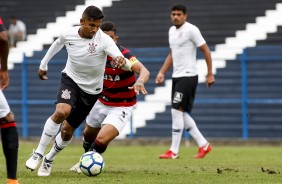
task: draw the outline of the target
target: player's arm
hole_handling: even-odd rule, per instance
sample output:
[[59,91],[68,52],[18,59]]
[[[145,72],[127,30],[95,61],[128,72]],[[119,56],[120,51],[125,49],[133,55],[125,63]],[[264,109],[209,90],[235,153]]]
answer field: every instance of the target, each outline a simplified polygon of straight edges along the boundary
[[173,60],[172,59],[172,54],[171,49],[167,57],[166,58],[164,63],[159,71],[155,81],[158,85],[163,83],[164,81],[164,76],[167,71],[171,68]]
[[9,83],[8,66],[7,66],[9,50],[9,45],[7,32],[5,30],[4,26],[3,26],[1,18],[0,19],[0,58],[1,62],[0,75],[0,86],[1,90],[3,90],[8,87]]
[[133,88],[138,95],[141,90],[142,95],[143,94],[147,94],[147,92],[144,86],[144,84],[148,81],[150,74],[150,73],[144,65],[140,62],[138,60],[135,56],[128,60],[131,62],[131,70],[138,74],[139,74],[139,76],[135,83],[132,87],[127,87],[132,90],[133,90]]
[[46,80],[48,79],[47,74],[48,67],[48,63],[52,57],[62,49],[64,45],[62,41],[60,39],[60,37],[55,41],[53,43],[48,50],[44,57],[41,61],[38,72],[38,75],[41,80]]
[[206,82],[206,86],[209,87],[215,83],[215,79],[212,71],[212,62],[211,53],[209,48],[207,44],[204,44],[199,47],[204,56],[207,66],[207,71]]
[[130,61],[126,58],[124,56],[121,52],[116,44],[113,40],[112,38],[107,35],[108,36],[104,37],[105,51],[107,55],[112,57],[116,63],[116,67],[128,71],[131,69],[131,65]]

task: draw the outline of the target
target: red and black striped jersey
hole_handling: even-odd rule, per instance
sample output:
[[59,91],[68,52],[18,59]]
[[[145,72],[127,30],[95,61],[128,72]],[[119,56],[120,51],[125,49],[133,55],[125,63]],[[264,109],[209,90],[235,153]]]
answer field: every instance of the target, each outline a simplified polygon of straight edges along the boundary
[[[136,104],[136,95],[134,91],[135,90],[129,90],[128,87],[133,86],[136,80],[134,72],[130,71],[126,71],[118,68],[115,68],[115,63],[112,58],[108,56],[105,70],[104,77],[103,90],[99,99],[101,103],[105,105],[112,106],[132,106]],[[124,47],[117,44],[118,47],[124,56],[126,58],[130,60],[136,58],[128,49]]]

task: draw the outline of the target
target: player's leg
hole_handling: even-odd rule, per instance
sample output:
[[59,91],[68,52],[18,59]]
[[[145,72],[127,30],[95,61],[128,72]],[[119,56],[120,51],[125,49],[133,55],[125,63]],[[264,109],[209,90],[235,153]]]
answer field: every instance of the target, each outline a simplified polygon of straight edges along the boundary
[[28,169],[35,170],[38,166],[44,155],[45,150],[48,145],[51,141],[56,136],[60,129],[60,126],[63,122],[69,115],[75,105],[77,101],[76,88],[78,88],[74,81],[69,78],[66,74],[62,74],[61,82],[57,95],[57,102],[56,109],[52,116],[48,118],[44,126],[44,128],[38,146],[31,156],[26,162],[26,166]]
[[96,138],[95,142],[92,144],[90,150],[94,150],[99,153],[102,154],[107,148],[107,147],[112,140],[119,135],[119,134],[124,128],[127,123],[130,122],[132,113],[134,107],[133,106],[127,107],[119,107],[105,106],[103,107],[109,109],[107,117],[103,120],[102,127]]
[[[101,128],[101,125],[108,113],[108,108],[104,108],[104,105],[99,101],[97,101],[86,118],[86,124],[83,133],[83,144],[84,152],[85,152],[89,151],[91,146],[94,142]],[[79,163],[76,163],[76,164],[69,169],[69,170],[74,172],[81,173]]]
[[187,113],[184,113],[184,116],[185,128],[193,138],[196,142],[199,148],[198,150],[198,154],[193,157],[195,158],[202,158],[208,153],[212,150],[212,148],[211,146],[199,130],[195,122],[191,116]]
[[182,102],[185,100],[184,88],[187,84],[183,84],[183,78],[173,78],[172,91],[171,101],[172,105],[171,113],[172,117],[172,139],[171,146],[169,150],[163,154],[160,155],[159,158],[164,159],[173,159],[178,158],[178,154],[184,127],[183,112],[184,110]]
[[55,142],[50,151],[45,157],[38,171],[37,175],[40,176],[49,176],[51,172],[51,167],[54,159],[56,155],[62,151],[66,146],[70,144],[73,134],[76,128],[79,127],[89,113],[92,108],[97,100],[99,96],[99,94],[95,95],[91,95],[86,93],[79,88],[77,86],[76,92],[73,93],[75,99],[80,99],[74,103],[73,108],[69,115],[64,122],[62,128],[61,126],[61,131],[56,137],[56,138]]
[[187,96],[186,95],[185,108],[186,112],[183,113],[184,122],[184,126],[191,136],[196,142],[199,148],[198,152],[199,153],[193,157],[196,158],[202,158],[212,149],[208,142],[199,130],[194,120],[190,115],[191,112],[193,108],[194,99],[195,99],[196,90],[198,82],[198,77],[188,77],[186,82],[189,86],[189,87],[185,93]]
[[83,144],[84,152],[90,151],[89,150],[91,146],[94,142],[98,134],[101,129],[100,127],[93,127],[89,126],[86,122],[85,128],[83,134]]
[[18,140],[18,134],[16,126],[16,122],[14,121],[14,117],[13,113],[10,112],[10,108],[1,90],[0,91],[0,125],[1,133],[2,147],[6,162],[7,176],[7,183],[18,183],[17,178],[17,173],[18,153],[18,149],[19,145]]
[[18,145],[19,147],[18,138],[18,134],[15,121],[14,120],[12,113],[9,113],[6,117],[2,118],[0,118],[0,121],[1,135],[3,152],[6,160],[7,176],[7,177],[10,183],[13,180],[17,180],[17,172],[18,152]]
[[58,134],[60,127],[61,124],[71,111],[72,107],[69,104],[59,103],[56,106],[56,110],[52,116],[48,118],[44,126],[44,128],[38,146],[31,156],[26,162],[26,166],[28,169],[35,170],[38,166],[40,162],[44,155],[45,150],[46,148],[54,137]]
[[86,125],[83,134],[83,147],[85,152],[89,151],[89,150],[91,146],[94,142],[101,128],[101,125],[104,120],[108,114],[109,108],[106,107],[98,100],[95,104],[91,110],[89,114],[86,118]]
[[117,136],[119,135],[119,133],[118,131],[113,125],[109,124],[105,124],[101,129],[98,134],[95,140],[92,144],[90,148],[90,150],[95,151],[101,154],[104,153],[107,148],[108,144]]
[[55,158],[55,156],[67,146],[70,144],[73,134],[75,130],[67,121],[64,121],[63,125],[62,125],[60,133],[56,135],[55,142],[53,145],[51,149],[48,153],[44,158],[42,163],[38,171],[38,176],[48,176],[51,174],[51,170],[54,158]]

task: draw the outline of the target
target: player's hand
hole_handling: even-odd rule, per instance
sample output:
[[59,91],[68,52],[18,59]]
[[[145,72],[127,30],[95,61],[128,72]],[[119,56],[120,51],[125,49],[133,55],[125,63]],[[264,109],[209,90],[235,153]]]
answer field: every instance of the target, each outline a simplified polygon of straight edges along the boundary
[[206,86],[209,87],[210,87],[215,83],[215,79],[213,74],[208,74],[206,78]]
[[1,71],[0,69],[0,89],[3,90],[7,88],[9,84],[9,76],[8,71]]
[[133,86],[132,87],[128,87],[128,89],[133,90],[134,90],[137,95],[139,95],[139,94],[141,90],[141,93],[145,95],[146,93],[147,95],[147,92],[144,86],[144,82],[140,81],[137,80]]
[[38,71],[38,75],[41,80],[47,80],[48,79],[47,75],[47,71],[39,69]]
[[164,74],[159,72],[157,76],[156,77],[155,81],[157,85],[159,85],[163,83],[164,81]]
[[122,68],[126,63],[126,62],[125,58],[121,56],[117,56],[115,59],[117,69],[118,68]]

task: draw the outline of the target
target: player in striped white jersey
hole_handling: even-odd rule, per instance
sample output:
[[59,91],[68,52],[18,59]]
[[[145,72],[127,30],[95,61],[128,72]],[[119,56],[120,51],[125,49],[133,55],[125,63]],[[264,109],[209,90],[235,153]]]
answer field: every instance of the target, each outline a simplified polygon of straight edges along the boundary
[[[104,16],[101,10],[94,6],[89,6],[84,11],[80,20],[80,26],[72,28],[61,34],[57,40],[52,44],[41,62],[38,73],[40,79],[47,80],[47,65],[51,58],[65,46],[67,50],[68,56],[66,65],[62,72],[61,82],[57,96],[56,109],[52,116],[48,118],[45,124],[40,141],[37,148],[26,162],[27,169],[35,170],[43,157],[43,161],[37,173],[38,176],[49,176],[51,172],[51,167],[55,156],[70,143],[75,130],[84,120],[97,100],[103,88],[103,79],[107,56],[108,55],[114,58],[116,67],[126,70],[130,70],[131,66],[129,61],[125,59],[113,40],[99,29]],[[55,136],[55,142],[49,153],[44,156],[45,149]],[[61,131],[57,134],[61,125],[62,123]]]

